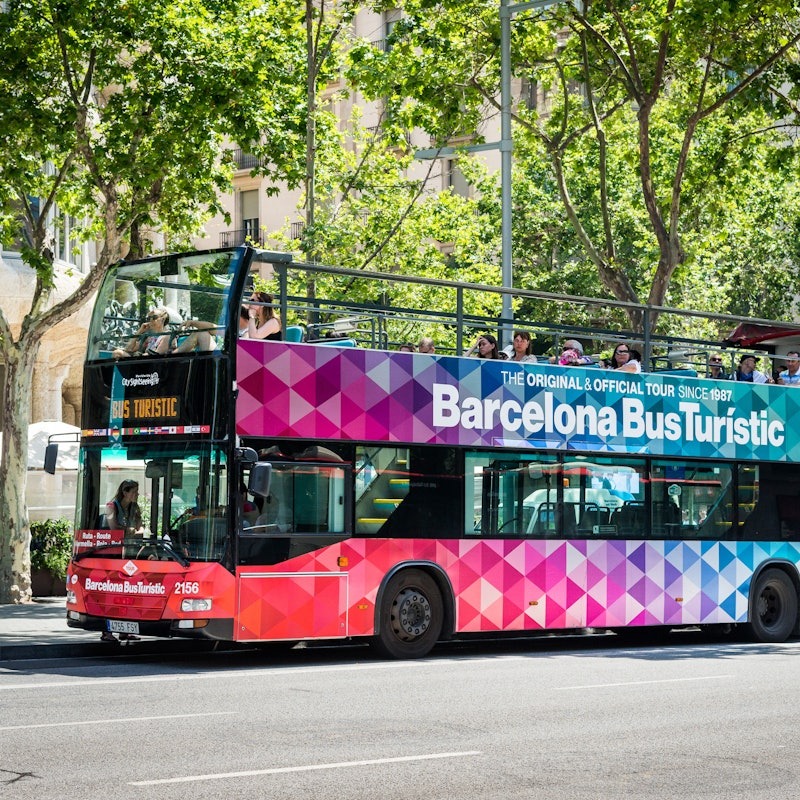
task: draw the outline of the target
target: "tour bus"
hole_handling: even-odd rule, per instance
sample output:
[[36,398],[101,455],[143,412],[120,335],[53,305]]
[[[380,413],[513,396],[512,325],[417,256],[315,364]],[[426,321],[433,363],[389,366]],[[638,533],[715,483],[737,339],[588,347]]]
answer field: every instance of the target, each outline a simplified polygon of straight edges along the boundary
[[[341,296],[325,305],[318,280],[313,294],[299,290],[315,268],[277,254],[243,247],[123,262],[109,269],[95,301],[85,365],[74,551],[67,575],[67,619],[69,627],[134,635],[201,638],[246,643],[311,640],[366,640],[390,657],[424,657],[438,641],[479,633],[497,635],[589,628],[617,630],[650,626],[739,626],[763,642],[779,642],[797,632],[800,541],[800,435],[790,422],[800,411],[800,393],[784,387],[702,379],[689,370],[650,370],[635,374],[583,366],[463,357],[461,340],[482,329],[502,333],[511,321],[472,318],[462,307],[438,310],[442,333],[435,355],[392,350],[386,319],[425,322],[424,312],[393,309],[383,300],[354,310]],[[282,341],[239,337],[240,310],[257,286],[273,286],[273,306],[283,319]],[[109,515],[109,503],[138,483],[137,514]],[[320,267],[331,285],[390,280],[376,273],[356,275]],[[147,318],[160,315],[164,324],[154,336]],[[448,284],[460,299],[466,287]]]

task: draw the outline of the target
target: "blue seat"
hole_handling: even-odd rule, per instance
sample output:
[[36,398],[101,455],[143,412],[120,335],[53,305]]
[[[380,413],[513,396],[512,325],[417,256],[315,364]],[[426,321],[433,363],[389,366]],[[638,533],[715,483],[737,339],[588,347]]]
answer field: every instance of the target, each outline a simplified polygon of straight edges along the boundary
[[302,342],[305,337],[305,332],[303,327],[299,325],[293,325],[285,327],[284,341],[296,343]]
[[356,347],[356,342],[352,339],[325,339],[317,341],[313,344],[329,346],[348,347]]

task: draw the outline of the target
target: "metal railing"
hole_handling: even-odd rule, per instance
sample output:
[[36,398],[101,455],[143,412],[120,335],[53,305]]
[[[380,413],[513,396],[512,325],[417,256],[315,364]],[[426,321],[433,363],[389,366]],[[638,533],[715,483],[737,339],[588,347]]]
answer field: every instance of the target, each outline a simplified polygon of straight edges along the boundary
[[240,148],[236,148],[231,151],[233,160],[237,170],[251,170],[260,167],[264,164],[264,159],[261,158],[245,151]]
[[248,243],[257,246],[261,246],[265,243],[260,232],[249,228],[238,229],[219,232],[219,246],[222,248],[229,248],[239,246]]
[[[286,325],[296,321],[306,325],[310,340],[337,335],[350,337],[363,347],[393,349],[405,341],[416,342],[420,335],[429,335],[435,326],[436,352],[461,354],[479,333],[494,333],[503,346],[511,343],[501,337],[518,328],[531,332],[539,357],[560,353],[560,344],[567,338],[579,339],[587,354],[601,353],[624,341],[642,351],[644,369],[673,369],[683,367],[705,374],[710,353],[727,354],[729,371],[744,350],[723,340],[736,325],[745,322],[796,328],[800,338],[800,326],[785,322],[633,303],[607,298],[590,297],[365,271],[294,262],[275,265],[280,288],[275,297]],[[436,290],[436,308],[422,308],[386,302],[356,302],[349,298],[360,296],[378,298],[402,295],[402,287],[416,284]],[[599,319],[620,319],[620,324],[595,325],[569,321],[577,316],[574,309],[592,310]],[[704,325],[713,324],[719,332],[719,338],[687,335],[684,331],[695,320]],[[510,295],[512,308],[524,303],[531,311],[505,319],[501,311],[503,295]],[[467,298],[479,295],[485,308],[497,307],[497,314],[468,311]],[[536,312],[537,307],[559,308],[558,322],[543,322]],[[630,311],[643,321],[637,330],[623,323]],[[305,295],[297,290],[313,279],[315,297]],[[745,350],[771,357],[773,348],[765,346]],[[336,289],[321,294],[326,278]]]

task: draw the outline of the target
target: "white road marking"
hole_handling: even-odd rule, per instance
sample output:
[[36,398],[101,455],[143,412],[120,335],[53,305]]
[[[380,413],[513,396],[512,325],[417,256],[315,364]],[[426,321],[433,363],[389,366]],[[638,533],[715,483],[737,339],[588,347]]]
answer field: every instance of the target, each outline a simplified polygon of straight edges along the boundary
[[223,711],[219,712],[201,712],[193,714],[181,714],[157,716],[118,718],[50,723],[9,726],[0,726],[0,731],[7,731],[62,727],[73,727],[81,725],[103,725],[119,723],[141,722],[214,716],[235,714],[235,711]]
[[620,687],[688,682],[711,680],[719,680],[730,679],[734,677],[733,675],[719,675],[715,676],[705,676],[684,678],[666,679],[658,679],[643,681],[638,681],[611,683],[577,685],[571,686],[553,687],[554,690],[577,690]]
[[474,756],[481,755],[481,751],[465,751],[459,752],[425,754],[409,756],[322,764],[316,764],[245,771],[199,775],[141,781],[129,782],[133,786],[146,786],[226,779],[231,778],[248,777],[321,770],[325,770],[406,762]]

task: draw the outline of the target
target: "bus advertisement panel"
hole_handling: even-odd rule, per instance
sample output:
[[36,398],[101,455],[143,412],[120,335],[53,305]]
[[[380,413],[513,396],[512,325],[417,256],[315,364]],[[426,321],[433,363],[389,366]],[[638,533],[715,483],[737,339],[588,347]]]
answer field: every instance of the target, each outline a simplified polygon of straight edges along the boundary
[[781,387],[702,381],[657,374],[639,375],[596,369],[453,357],[384,352],[358,349],[249,342],[239,342],[237,428],[239,435],[380,441],[490,447],[527,447],[607,453],[648,453],[652,455],[779,461],[800,459],[800,434],[785,423],[793,417],[799,400]]

